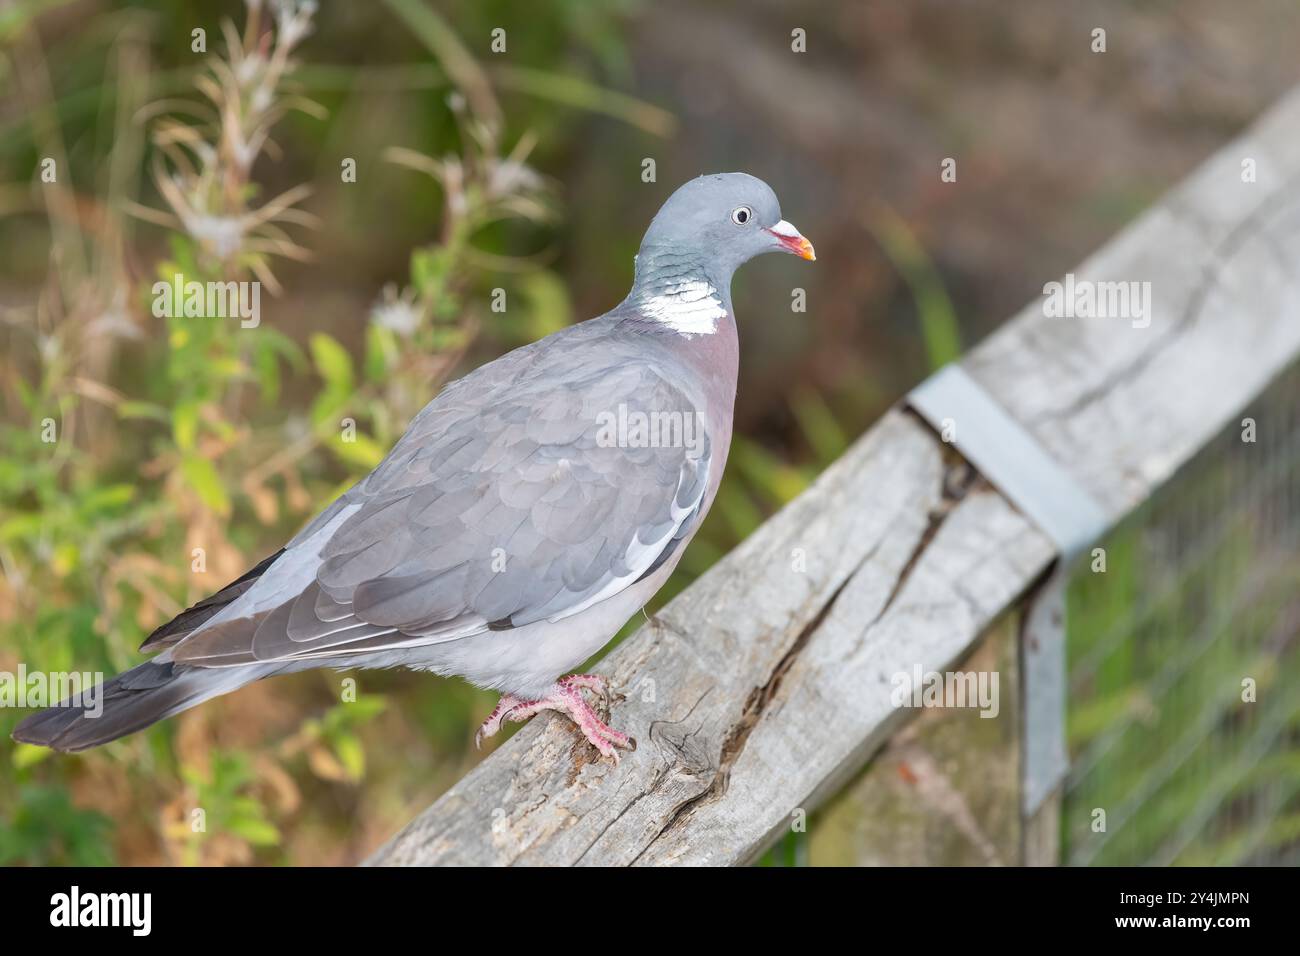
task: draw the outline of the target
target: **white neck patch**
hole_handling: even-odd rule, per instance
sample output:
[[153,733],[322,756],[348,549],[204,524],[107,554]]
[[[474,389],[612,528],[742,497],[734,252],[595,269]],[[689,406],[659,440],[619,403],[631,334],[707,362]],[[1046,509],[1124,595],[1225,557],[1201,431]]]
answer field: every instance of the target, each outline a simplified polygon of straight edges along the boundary
[[685,336],[716,333],[718,321],[727,314],[716,289],[705,280],[688,280],[665,288],[657,294],[646,296],[640,304],[641,310],[645,316],[664,325]]

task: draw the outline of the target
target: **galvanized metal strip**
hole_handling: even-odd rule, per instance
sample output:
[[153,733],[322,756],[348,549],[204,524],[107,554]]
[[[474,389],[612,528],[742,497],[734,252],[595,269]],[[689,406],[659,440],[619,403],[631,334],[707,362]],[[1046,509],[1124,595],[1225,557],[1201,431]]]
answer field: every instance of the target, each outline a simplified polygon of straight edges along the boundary
[[958,364],[949,364],[912,391],[907,401],[998,489],[1054,541],[1062,555],[1052,575],[1027,608],[1021,640],[1022,740],[1022,814],[1032,816],[1061,784],[1069,767],[1065,739],[1066,676],[1065,605],[1068,567],[1075,556],[1104,533],[1110,522],[1098,502],[1000,405]]
[[1061,562],[1027,606],[1021,632],[1019,660],[1021,701],[1021,800],[1023,817],[1031,818],[1063,783],[1069,771],[1069,759],[1065,732],[1068,697],[1068,675],[1066,638],[1068,566]]
[[1091,496],[1003,407],[958,364],[947,365],[911,391],[907,401],[942,435],[948,422],[952,425],[951,443],[992,483],[1055,542],[1067,562],[1098,537],[1110,525],[1106,513]]

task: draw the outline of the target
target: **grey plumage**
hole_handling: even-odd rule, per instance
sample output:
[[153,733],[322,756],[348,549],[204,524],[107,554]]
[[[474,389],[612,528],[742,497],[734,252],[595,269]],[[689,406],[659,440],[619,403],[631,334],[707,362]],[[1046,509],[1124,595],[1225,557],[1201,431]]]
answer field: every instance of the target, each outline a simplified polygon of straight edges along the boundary
[[[151,635],[142,648],[162,653],[104,685],[104,715],[95,720],[71,707],[52,708],[21,723],[14,738],[70,751],[100,744],[263,676],[311,667],[414,667],[462,675],[478,684],[525,697],[538,696],[563,672],[599,649],[671,573],[715,495],[729,447],[738,355],[729,289],[733,269],[759,252],[796,249],[768,186],[743,174],[699,178],[678,190],[654,219],[638,255],[633,293],[616,309],[503,356],[448,386],[414,418],[401,440],[375,470],[317,516],[283,550]],[[660,444],[609,440],[609,423],[620,415],[700,424],[699,440]]]

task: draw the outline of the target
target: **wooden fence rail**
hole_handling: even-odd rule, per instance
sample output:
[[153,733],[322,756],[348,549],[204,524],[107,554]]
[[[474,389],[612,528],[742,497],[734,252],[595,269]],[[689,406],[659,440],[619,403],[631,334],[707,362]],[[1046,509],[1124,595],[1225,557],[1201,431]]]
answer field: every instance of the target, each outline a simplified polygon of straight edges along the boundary
[[[598,759],[561,719],[535,719],[373,855],[371,864],[743,864],[755,860],[799,819],[833,797],[914,714],[890,705],[891,676],[905,670],[946,671],[969,654],[1000,619],[1015,622],[1018,606],[1058,557],[1051,540],[912,411],[892,409],[810,488],[662,610],[599,665],[625,697],[614,706],[613,720],[640,742],[618,767]],[[1300,94],[1293,93],[1073,272],[1073,283],[1150,283],[1144,315],[1062,319],[1036,300],[962,361],[963,368],[1117,521],[1150,496],[1300,353],[1300,188]],[[1020,844],[985,847],[988,862],[1049,858],[1029,825],[1011,828]]]

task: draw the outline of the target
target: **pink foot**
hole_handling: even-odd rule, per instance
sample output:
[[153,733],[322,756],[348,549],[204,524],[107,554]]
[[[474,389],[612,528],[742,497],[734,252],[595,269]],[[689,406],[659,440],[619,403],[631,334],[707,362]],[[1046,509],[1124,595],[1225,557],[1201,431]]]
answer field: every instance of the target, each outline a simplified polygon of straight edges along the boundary
[[480,745],[483,738],[495,735],[505,721],[522,722],[545,710],[552,710],[564,713],[572,719],[589,742],[603,755],[619,762],[618,748],[636,750],[636,740],[606,725],[583,697],[581,691],[587,689],[598,693],[608,706],[610,696],[607,679],[599,675],[581,674],[563,677],[553,685],[545,697],[535,700],[522,700],[511,695],[503,695],[496,707],[479,729],[475,738],[476,748]]

